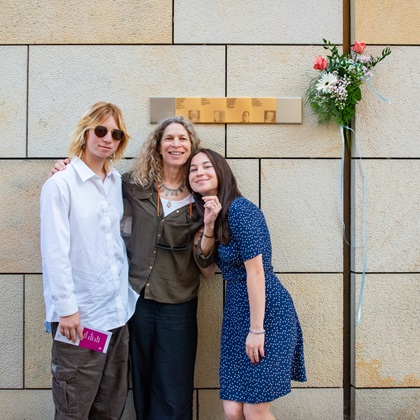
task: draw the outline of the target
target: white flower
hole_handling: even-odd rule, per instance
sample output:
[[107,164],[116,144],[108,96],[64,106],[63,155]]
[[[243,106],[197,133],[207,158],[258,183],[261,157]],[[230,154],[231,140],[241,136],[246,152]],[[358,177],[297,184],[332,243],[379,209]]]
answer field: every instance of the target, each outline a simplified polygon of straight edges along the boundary
[[316,89],[324,93],[329,93],[330,91],[331,86],[335,85],[338,81],[338,79],[335,75],[330,73],[325,73],[322,77],[318,82],[316,86]]
[[361,56],[363,55],[359,56],[359,60],[357,60],[363,63],[369,63],[371,58],[370,56]]

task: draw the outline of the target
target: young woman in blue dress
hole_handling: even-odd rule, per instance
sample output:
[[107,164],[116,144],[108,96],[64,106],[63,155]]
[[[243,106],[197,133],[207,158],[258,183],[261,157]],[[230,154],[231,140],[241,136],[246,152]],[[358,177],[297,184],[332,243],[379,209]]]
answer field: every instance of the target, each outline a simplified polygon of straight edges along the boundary
[[194,197],[197,209],[204,221],[204,229],[197,243],[196,259],[202,267],[220,269],[226,284],[226,301],[224,309],[221,345],[220,370],[220,392],[226,419],[275,419],[270,410],[271,401],[291,392],[291,380],[306,381],[302,331],[291,297],[274,273],[271,263],[271,245],[269,231],[263,214],[257,206],[242,196],[238,189],[236,180],[226,160],[219,154],[209,149],[200,149],[192,152],[188,164],[189,169],[188,186]]

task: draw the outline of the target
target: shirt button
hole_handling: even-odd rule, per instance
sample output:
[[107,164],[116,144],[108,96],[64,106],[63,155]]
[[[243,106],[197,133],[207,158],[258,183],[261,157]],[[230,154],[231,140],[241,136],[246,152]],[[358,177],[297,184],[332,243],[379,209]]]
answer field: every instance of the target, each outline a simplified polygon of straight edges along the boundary
[[149,267],[150,271],[153,267],[151,266]]

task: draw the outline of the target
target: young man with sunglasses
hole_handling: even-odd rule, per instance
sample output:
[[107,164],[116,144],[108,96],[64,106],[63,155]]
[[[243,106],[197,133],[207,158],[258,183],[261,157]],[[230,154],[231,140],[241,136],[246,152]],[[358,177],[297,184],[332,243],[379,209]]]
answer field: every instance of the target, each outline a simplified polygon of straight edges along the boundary
[[53,176],[44,184],[41,195],[41,246],[46,314],[46,330],[53,333],[53,339],[57,331],[74,343],[83,338],[83,327],[112,332],[108,350],[104,353],[54,340],[52,346],[52,390],[55,407],[55,419],[74,419],[97,418],[118,419],[122,416],[128,390],[128,364],[129,338],[126,323],[133,313],[138,296],[128,284],[128,264],[125,246],[120,233],[120,223],[123,213],[123,206],[120,174],[111,165],[111,161],[122,157],[129,139],[120,109],[112,104],[101,102],[92,106],[84,115],[76,126],[71,139],[69,155],[72,159],[67,170]]

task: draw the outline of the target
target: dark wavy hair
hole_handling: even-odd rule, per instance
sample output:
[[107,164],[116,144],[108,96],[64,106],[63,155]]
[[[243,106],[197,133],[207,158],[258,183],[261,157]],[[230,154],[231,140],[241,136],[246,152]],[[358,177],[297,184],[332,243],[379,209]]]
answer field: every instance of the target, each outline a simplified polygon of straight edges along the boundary
[[[187,162],[188,174],[192,158],[200,153],[206,154],[212,164],[215,171],[218,183],[218,191],[217,196],[222,207],[222,208],[215,222],[215,231],[216,239],[224,244],[228,244],[230,241],[231,232],[229,227],[227,213],[232,202],[235,198],[243,196],[238,189],[236,179],[226,159],[218,153],[210,149],[203,148],[197,149],[192,152]],[[201,194],[193,191],[189,182],[189,176],[186,181],[188,188],[194,196],[196,207],[201,218],[204,216],[204,205]]]

